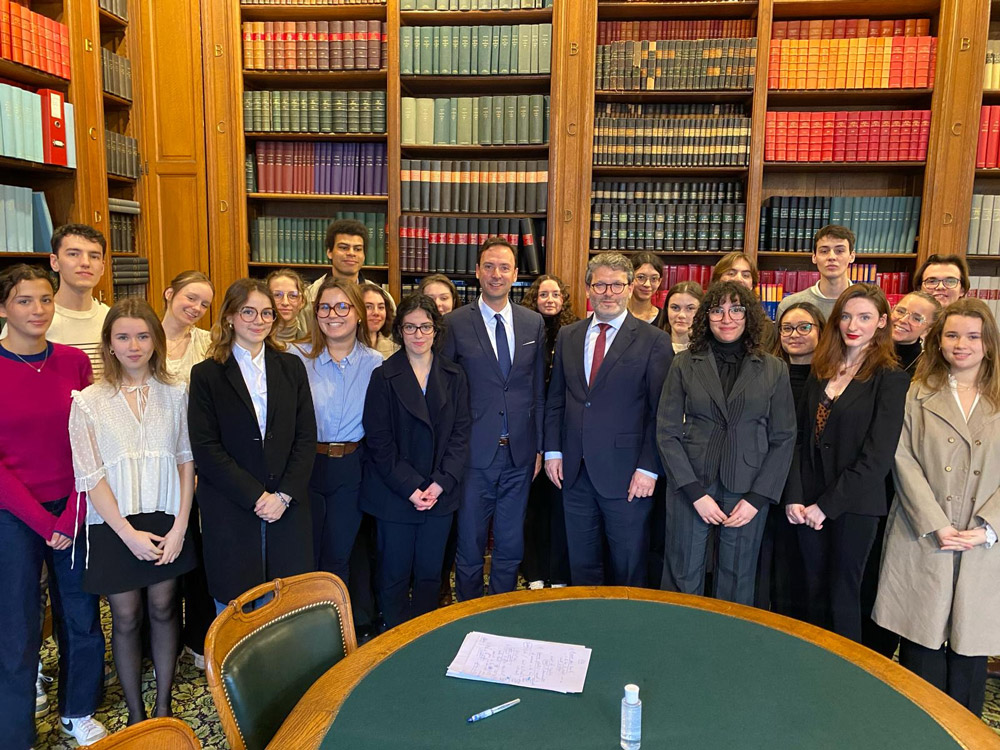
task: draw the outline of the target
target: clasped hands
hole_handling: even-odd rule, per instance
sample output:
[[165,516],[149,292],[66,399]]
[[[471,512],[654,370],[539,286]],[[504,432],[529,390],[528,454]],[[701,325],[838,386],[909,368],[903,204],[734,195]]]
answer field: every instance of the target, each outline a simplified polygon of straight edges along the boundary
[[731,513],[727,516],[714,499],[706,493],[692,504],[703,522],[712,525],[720,525],[730,528],[736,528],[741,527],[753,520],[759,510],[744,499],[740,499]]
[[785,509],[787,521],[794,525],[805,525],[815,530],[821,530],[827,517],[817,504],[812,504],[808,506],[802,504],[795,503],[786,505]]
[[432,482],[425,490],[415,489],[409,498],[410,501],[418,511],[425,511],[431,509],[436,503],[444,489],[436,482]]
[[950,525],[934,532],[941,551],[952,551],[963,552],[986,543],[986,530],[982,527],[961,531]]
[[183,547],[185,530],[175,524],[165,536],[160,536],[150,532],[137,530],[127,521],[118,528],[116,532],[132,553],[138,560],[153,562],[158,566],[170,564],[176,560]]
[[261,520],[271,523],[280,519],[287,508],[285,504],[276,494],[264,491],[255,503],[254,512]]

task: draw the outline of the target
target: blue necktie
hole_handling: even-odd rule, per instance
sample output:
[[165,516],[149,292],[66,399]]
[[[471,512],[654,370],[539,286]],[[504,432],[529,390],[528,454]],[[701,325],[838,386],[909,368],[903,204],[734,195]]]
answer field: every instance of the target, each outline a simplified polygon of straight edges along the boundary
[[504,323],[500,313],[495,314],[496,326],[495,336],[498,361],[502,373],[505,380],[509,375],[512,364],[507,336]]

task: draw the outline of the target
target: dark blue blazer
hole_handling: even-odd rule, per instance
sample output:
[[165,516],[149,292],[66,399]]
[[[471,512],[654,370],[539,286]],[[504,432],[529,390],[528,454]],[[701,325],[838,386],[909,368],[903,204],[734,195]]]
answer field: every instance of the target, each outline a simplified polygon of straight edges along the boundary
[[533,465],[542,443],[543,427],[542,417],[545,399],[545,326],[541,315],[520,305],[512,305],[515,344],[511,369],[507,379],[503,377],[477,301],[454,311],[445,317],[446,326],[441,353],[462,367],[468,377],[472,423],[469,465],[476,469],[488,467],[494,458],[503,429],[503,417],[506,412],[512,461],[519,467]]
[[[466,378],[461,368],[440,354],[435,355],[428,379],[426,396],[422,392],[405,353],[401,348],[373,371],[366,394],[363,418],[366,446],[361,503],[362,509],[380,519],[403,523],[422,523],[427,515],[444,515],[455,511],[459,505],[462,478],[469,448],[470,419]],[[429,511],[418,511],[408,500],[414,490],[427,488],[433,482],[438,482],[443,491],[435,505]]]
[[609,498],[624,497],[636,468],[662,475],[656,444],[656,412],[663,384],[673,358],[670,336],[628,313],[604,358],[592,389],[588,386],[584,370],[584,347],[589,318],[561,328],[557,338],[554,363],[545,410],[545,451],[561,451],[563,455],[564,486],[573,485],[584,459],[591,482],[601,495]]

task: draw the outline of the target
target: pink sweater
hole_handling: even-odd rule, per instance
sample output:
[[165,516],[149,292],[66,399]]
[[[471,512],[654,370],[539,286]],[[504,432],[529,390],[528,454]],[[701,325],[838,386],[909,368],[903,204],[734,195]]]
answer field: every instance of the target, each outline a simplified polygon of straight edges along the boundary
[[0,483],[0,508],[11,512],[46,540],[56,531],[73,538],[85,513],[87,503],[80,503],[78,515],[75,497],[71,497],[60,517],[52,516],[41,504],[74,495],[74,477],[68,427],[72,391],[84,389],[92,380],[92,369],[88,356],[76,348],[50,343],[51,351],[40,373],[35,369],[42,365],[42,357],[24,357],[33,364],[27,365],[5,349],[0,348]]

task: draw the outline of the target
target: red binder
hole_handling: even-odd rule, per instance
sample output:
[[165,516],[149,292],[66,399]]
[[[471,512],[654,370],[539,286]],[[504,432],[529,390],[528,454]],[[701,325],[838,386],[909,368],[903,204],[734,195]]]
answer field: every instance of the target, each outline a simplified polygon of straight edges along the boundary
[[66,131],[64,113],[64,95],[58,91],[49,89],[39,89],[37,93],[40,97],[42,110],[42,122],[43,156],[45,163],[63,166],[67,166],[67,158]]

